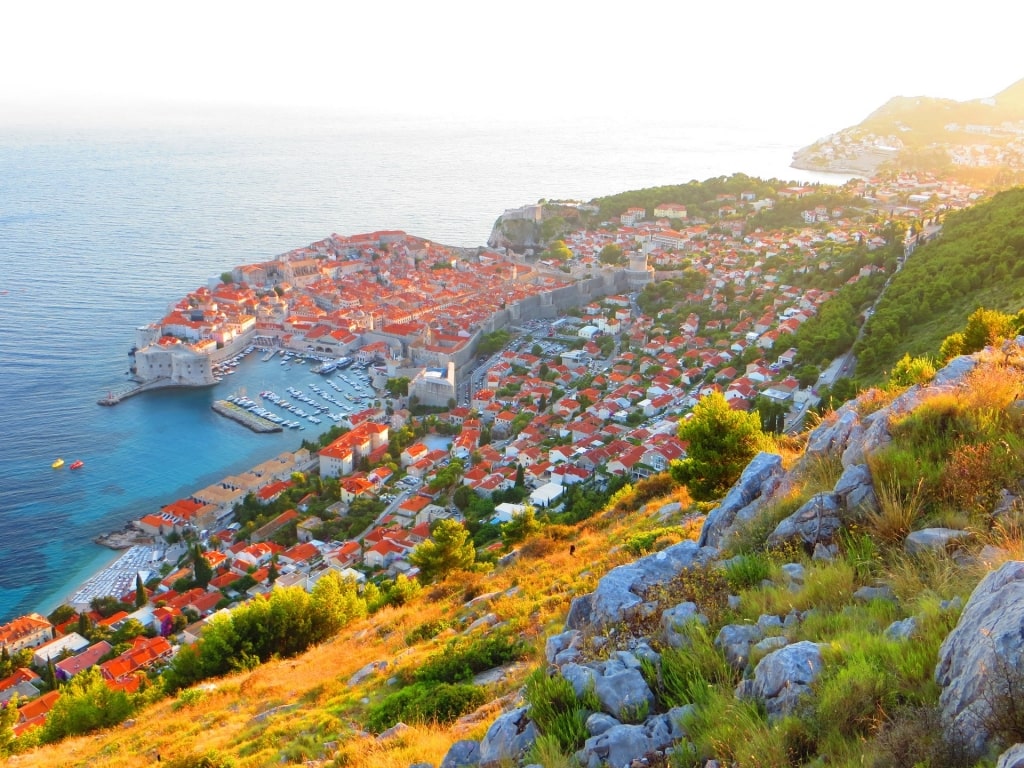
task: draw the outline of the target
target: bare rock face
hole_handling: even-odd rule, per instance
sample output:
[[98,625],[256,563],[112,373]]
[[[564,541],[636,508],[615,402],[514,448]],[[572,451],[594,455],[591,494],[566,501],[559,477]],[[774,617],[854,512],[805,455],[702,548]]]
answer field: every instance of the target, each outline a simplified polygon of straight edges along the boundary
[[833,489],[833,493],[837,496],[841,504],[849,511],[864,513],[874,512],[878,510],[878,501],[875,493],[872,476],[866,464],[852,464],[846,467]]
[[479,753],[479,764],[485,767],[499,764],[503,761],[515,760],[532,746],[539,733],[533,722],[529,721],[526,707],[521,707],[498,717],[490,727],[480,744]]
[[939,704],[946,729],[961,737],[977,756],[983,752],[1007,703],[1024,695],[1024,591],[1024,562],[1011,561],[986,576],[975,589],[963,610],[957,625],[940,647],[934,680],[942,687]]
[[644,594],[651,588],[669,581],[685,569],[708,564],[719,554],[713,547],[701,547],[691,541],[685,541],[629,564],[616,567],[600,579],[596,591],[573,600],[566,621],[567,629],[598,630],[644,613],[649,608],[654,609],[645,602]]
[[1024,744],[1018,743],[1006,751],[999,757],[996,768],[1024,768]]
[[718,507],[711,511],[706,518],[698,543],[702,546],[720,547],[726,535],[737,519],[751,516],[772,494],[784,473],[781,455],[761,452],[751,461]]
[[794,713],[801,698],[811,692],[811,685],[817,678],[824,666],[819,645],[809,641],[802,641],[782,648],[761,659],[755,670],[753,680],[744,680],[736,690],[737,698],[757,698],[764,702],[769,719],[775,719]]
[[944,528],[926,528],[910,532],[904,541],[904,550],[911,555],[920,554],[930,551],[946,551],[960,541],[970,536],[967,531]]
[[767,546],[772,547],[791,541],[798,541],[811,550],[819,543],[829,544],[842,525],[842,509],[837,495],[829,493],[821,493],[812,497],[795,512],[780,523],[766,541]]

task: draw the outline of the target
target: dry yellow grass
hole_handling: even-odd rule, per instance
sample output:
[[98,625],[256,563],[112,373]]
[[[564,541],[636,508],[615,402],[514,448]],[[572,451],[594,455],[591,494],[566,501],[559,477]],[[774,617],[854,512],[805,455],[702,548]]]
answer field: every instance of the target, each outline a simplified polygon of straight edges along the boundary
[[[525,556],[503,569],[425,589],[419,598],[406,606],[388,607],[347,627],[338,637],[295,658],[270,662],[254,670],[201,684],[203,695],[189,704],[175,697],[158,702],[120,727],[42,747],[10,758],[10,764],[22,768],[134,768],[154,765],[158,753],[163,761],[212,753],[229,757],[237,768],[302,764],[304,745],[317,750],[325,742],[338,742],[337,764],[357,768],[402,768],[420,760],[439,764],[451,743],[462,738],[480,738],[504,706],[511,706],[531,666],[539,662],[544,636],[560,629],[572,598],[593,590],[600,576],[612,568],[635,559],[617,547],[626,532],[642,526],[649,514],[672,500],[688,508],[690,501],[684,491],[648,503],[642,511],[594,518],[575,529],[555,529],[538,548],[544,557]],[[444,644],[447,634],[409,647],[405,637],[424,622],[481,615],[493,612],[529,640],[536,640],[537,656],[491,688],[492,702],[450,726],[411,723],[409,731],[386,741],[356,736],[365,699],[379,696],[387,677],[415,667]],[[371,662],[388,661],[388,668],[355,687],[347,685],[351,676]],[[479,577],[479,583],[470,585],[474,594],[513,592],[464,608],[467,582]],[[685,535],[699,534],[699,525],[690,525]]]

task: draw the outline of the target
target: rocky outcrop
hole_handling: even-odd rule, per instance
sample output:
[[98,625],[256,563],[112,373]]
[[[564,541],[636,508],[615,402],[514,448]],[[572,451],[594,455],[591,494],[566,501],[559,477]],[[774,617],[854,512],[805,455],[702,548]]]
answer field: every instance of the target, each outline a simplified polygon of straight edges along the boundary
[[990,573],[978,584],[964,608],[957,625],[940,647],[934,680],[941,686],[940,704],[943,720],[948,730],[959,735],[976,754],[981,754],[1005,706],[1024,695],[1024,612],[1024,562],[1012,561]]
[[600,703],[602,711],[621,720],[631,720],[652,711],[656,703],[654,696],[642,674],[640,660],[626,652],[620,652],[616,658],[601,662],[593,662],[582,665],[570,664],[561,668],[561,675],[572,684],[577,697],[581,697],[589,691],[593,691]]
[[944,528],[927,528],[913,531],[907,535],[904,541],[904,549],[908,554],[915,555],[933,551],[946,551],[970,536],[967,531]]
[[504,761],[516,760],[532,746],[539,734],[535,725],[527,718],[527,707],[521,707],[498,717],[490,727],[480,744],[478,761],[481,767],[497,766]]
[[710,547],[702,547],[691,541],[685,541],[666,549],[610,571],[602,578],[594,592],[573,600],[566,621],[566,626],[571,629],[589,628],[594,632],[636,616],[650,613],[655,607],[647,601],[647,592],[652,588],[670,581],[685,569],[709,564],[717,555],[717,550]]
[[709,513],[704,523],[698,543],[702,546],[720,547],[727,534],[738,521],[748,520],[756,514],[778,486],[779,481],[784,472],[780,455],[761,452],[747,466],[736,483],[729,491],[719,506]]
[[783,520],[769,536],[766,543],[770,547],[776,547],[791,541],[801,543],[810,553],[817,544],[829,544],[842,526],[842,508],[836,494],[822,493],[812,497],[795,512]]
[[581,765],[591,768],[606,766],[613,768],[628,768],[636,759],[652,753],[662,752],[684,738],[685,734],[680,724],[683,717],[684,708],[676,708],[662,715],[650,718],[641,725],[611,724],[604,722],[599,725],[599,732],[587,739],[582,750],[577,753],[576,758]]
[[795,712],[802,698],[810,694],[812,685],[822,671],[823,662],[819,645],[809,641],[802,641],[782,648],[764,657],[755,668],[753,679],[742,681],[735,692],[738,699],[754,698],[763,702],[770,720],[777,719]]

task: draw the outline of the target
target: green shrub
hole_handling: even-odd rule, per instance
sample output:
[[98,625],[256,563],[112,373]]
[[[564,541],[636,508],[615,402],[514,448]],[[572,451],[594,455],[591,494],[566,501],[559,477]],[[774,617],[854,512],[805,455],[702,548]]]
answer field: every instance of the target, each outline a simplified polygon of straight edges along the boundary
[[530,707],[530,718],[545,736],[552,737],[562,751],[571,752],[580,748],[589,735],[585,726],[586,719],[591,712],[599,710],[600,704],[591,690],[585,693],[582,699],[577,698],[572,684],[560,675],[548,676],[545,669],[539,667],[526,680],[525,697]]
[[865,533],[860,532],[854,528],[841,530],[838,537],[840,552],[845,561],[853,569],[858,583],[867,583],[875,577],[880,566],[880,556],[874,539]]
[[476,674],[525,657],[531,650],[530,645],[503,632],[483,637],[476,637],[466,640],[453,640],[441,651],[428,658],[413,674],[414,681],[421,682],[454,683],[468,681]]
[[820,764],[813,760],[820,750],[815,734],[804,719],[796,716],[787,716],[769,725],[762,707],[755,701],[737,700],[730,691],[714,691],[707,699],[704,706],[690,710],[682,724],[692,742],[690,748],[679,748],[673,755],[672,765],[678,768],[697,768],[712,759],[737,768],[781,768]]
[[725,571],[726,579],[731,589],[738,592],[747,589],[758,587],[762,581],[771,577],[773,569],[771,560],[765,553],[751,553],[738,556],[730,561]]
[[433,684],[418,682],[389,694],[381,701],[368,707],[365,726],[370,730],[378,733],[400,722],[411,723],[433,723],[446,724],[484,704],[488,697],[482,688],[469,684],[451,684],[445,683]]
[[536,739],[528,752],[525,759],[527,763],[544,766],[544,768],[575,768],[579,764],[573,759],[572,754],[563,749],[558,739],[552,735],[543,734]]
[[907,707],[898,710],[883,726],[872,744],[874,753],[871,765],[875,768],[904,768],[908,763],[908,757],[912,757],[914,764],[931,768],[968,768],[976,763],[970,755],[964,739],[946,731],[938,709],[935,705]]
[[165,764],[170,768],[233,768],[235,764],[234,760],[227,756],[220,754],[217,750],[213,750],[201,755],[191,754],[181,755],[168,760]]
[[632,556],[636,557],[662,549],[674,540],[678,540],[680,532],[678,528],[659,527],[648,531],[639,532],[628,537],[622,545],[623,549]]
[[666,709],[691,704],[705,705],[715,686],[734,687],[738,681],[737,675],[718,648],[714,646],[710,632],[702,622],[693,619],[677,629],[686,640],[681,648],[665,648],[661,655],[660,675],[655,674],[653,665],[644,662],[643,671],[661,706]]
[[411,630],[406,634],[404,639],[407,646],[411,646],[423,641],[433,638],[443,631],[451,626],[451,622],[446,619],[438,619],[422,623]]

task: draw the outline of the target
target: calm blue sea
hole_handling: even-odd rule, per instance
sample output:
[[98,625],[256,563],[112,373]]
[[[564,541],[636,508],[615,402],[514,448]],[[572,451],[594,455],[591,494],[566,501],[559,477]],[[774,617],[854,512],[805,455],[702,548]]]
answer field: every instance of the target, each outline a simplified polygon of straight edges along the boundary
[[[815,139],[794,129],[697,123],[458,123],[311,117],[307,115],[247,115],[236,120],[192,119],[161,127],[104,128],[57,125],[0,128],[0,622],[30,610],[49,611],[73,592],[75,586],[116,555],[89,540],[213,481],[299,444],[299,434],[257,435],[217,416],[208,407],[214,398],[238,390],[284,389],[284,369],[255,355],[215,390],[150,393],[106,409],[96,399],[125,381],[135,327],[159,318],[169,303],[237,264],[263,260],[334,233],[348,234],[379,229],[400,229],[454,246],[483,245],[501,211],[543,198],[588,198],[624,190],[742,172],[758,176],[835,182],[843,180],[788,169],[792,150]],[[80,472],[50,468],[57,456],[86,463]],[[287,374],[298,387],[315,376],[295,368]]]

